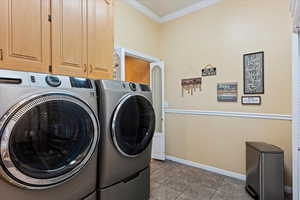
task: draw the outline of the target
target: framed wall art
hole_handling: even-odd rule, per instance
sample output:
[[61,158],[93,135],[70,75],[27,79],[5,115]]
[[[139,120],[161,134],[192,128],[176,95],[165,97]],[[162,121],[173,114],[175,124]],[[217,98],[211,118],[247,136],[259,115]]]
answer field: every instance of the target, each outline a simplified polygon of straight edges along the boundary
[[187,93],[193,95],[197,90],[197,88],[200,92],[202,89],[202,77],[197,77],[199,78],[182,79],[181,83],[182,91],[182,97],[184,96],[184,92],[187,91]]
[[255,53],[245,54],[244,57],[244,93],[247,94],[264,94],[264,52],[257,52]]
[[259,96],[242,96],[241,101],[243,105],[261,105],[261,97]]
[[234,82],[235,83],[219,83],[217,86],[217,100],[220,102],[237,102],[238,98],[238,83]]

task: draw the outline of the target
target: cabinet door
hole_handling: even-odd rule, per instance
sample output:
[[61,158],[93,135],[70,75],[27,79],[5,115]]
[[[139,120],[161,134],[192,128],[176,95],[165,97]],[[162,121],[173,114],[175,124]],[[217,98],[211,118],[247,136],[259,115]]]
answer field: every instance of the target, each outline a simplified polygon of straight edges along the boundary
[[112,0],[89,0],[89,4],[88,11],[89,15],[88,38],[88,51],[89,71],[88,78],[106,78],[108,79],[113,77],[113,52],[114,48],[113,33],[113,4]]
[[0,17],[1,21],[0,26],[0,68],[5,69],[22,70],[38,72],[47,72],[51,61],[50,56],[50,23],[48,19],[50,4],[49,0],[0,0]]
[[87,76],[87,11],[87,0],[52,0],[52,55],[53,73],[74,76],[79,76],[83,77]]

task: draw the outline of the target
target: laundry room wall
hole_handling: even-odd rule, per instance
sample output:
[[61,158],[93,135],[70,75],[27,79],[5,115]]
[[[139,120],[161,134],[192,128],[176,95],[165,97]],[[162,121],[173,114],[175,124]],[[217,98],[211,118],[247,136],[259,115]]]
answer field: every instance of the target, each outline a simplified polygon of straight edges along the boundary
[[114,19],[115,45],[127,48],[138,51],[145,54],[155,57],[159,57],[159,34],[160,24],[151,19],[140,12],[126,3],[122,2],[122,0],[115,0],[114,3],[115,3],[114,8],[115,17]]
[[[291,43],[292,23],[289,12],[289,1],[257,0],[246,1],[234,0],[224,0],[219,3],[190,14],[162,24],[160,37],[161,57],[165,62],[166,76],[166,100],[168,104],[168,109],[187,109],[232,112],[259,113],[290,115],[292,111],[291,104],[292,99],[291,92],[292,79],[291,72]],[[166,154],[171,156],[238,173],[245,174],[245,141],[264,141],[281,147],[285,152],[286,181],[288,186],[292,184],[291,120],[254,119],[234,117],[208,116],[166,113]],[[262,106],[243,106],[240,99],[243,94],[243,54],[257,51],[265,51],[265,93],[262,97]],[[203,64],[213,64],[217,69],[217,77],[203,77],[202,92],[196,92],[193,96],[186,94],[181,97],[181,79],[199,77]],[[216,85],[223,82],[238,82],[239,99],[238,103],[217,103]]]

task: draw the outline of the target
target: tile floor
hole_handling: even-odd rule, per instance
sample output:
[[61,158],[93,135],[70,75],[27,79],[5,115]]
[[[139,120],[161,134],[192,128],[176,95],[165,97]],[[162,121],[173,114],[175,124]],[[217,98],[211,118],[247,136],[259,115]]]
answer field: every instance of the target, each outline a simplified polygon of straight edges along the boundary
[[[234,179],[199,169],[184,165],[169,161],[162,162],[160,161],[152,161],[151,166],[151,195],[150,200],[252,200],[244,190],[244,182],[239,180]],[[287,200],[291,199],[289,197]]]

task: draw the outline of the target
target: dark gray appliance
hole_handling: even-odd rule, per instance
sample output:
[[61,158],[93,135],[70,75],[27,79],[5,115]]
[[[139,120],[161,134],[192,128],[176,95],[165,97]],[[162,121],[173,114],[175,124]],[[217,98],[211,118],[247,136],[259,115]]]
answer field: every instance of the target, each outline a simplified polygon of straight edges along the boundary
[[152,93],[148,86],[139,84],[110,80],[97,80],[96,84],[98,88],[99,117],[102,136],[99,146],[98,163],[99,161],[98,180],[98,196],[99,200],[148,200],[150,187],[149,168],[151,157],[151,152],[152,140],[155,129],[155,115],[152,103]]
[[284,200],[284,153],[282,149],[273,145],[268,144],[261,142],[246,142],[246,171],[247,175],[246,182],[246,190],[254,199],[263,200]]
[[97,108],[96,89],[93,81],[86,79],[27,72],[0,70],[0,186],[0,200],[7,200],[82,200],[88,196],[88,200],[96,200],[97,164],[98,141],[100,136]]

